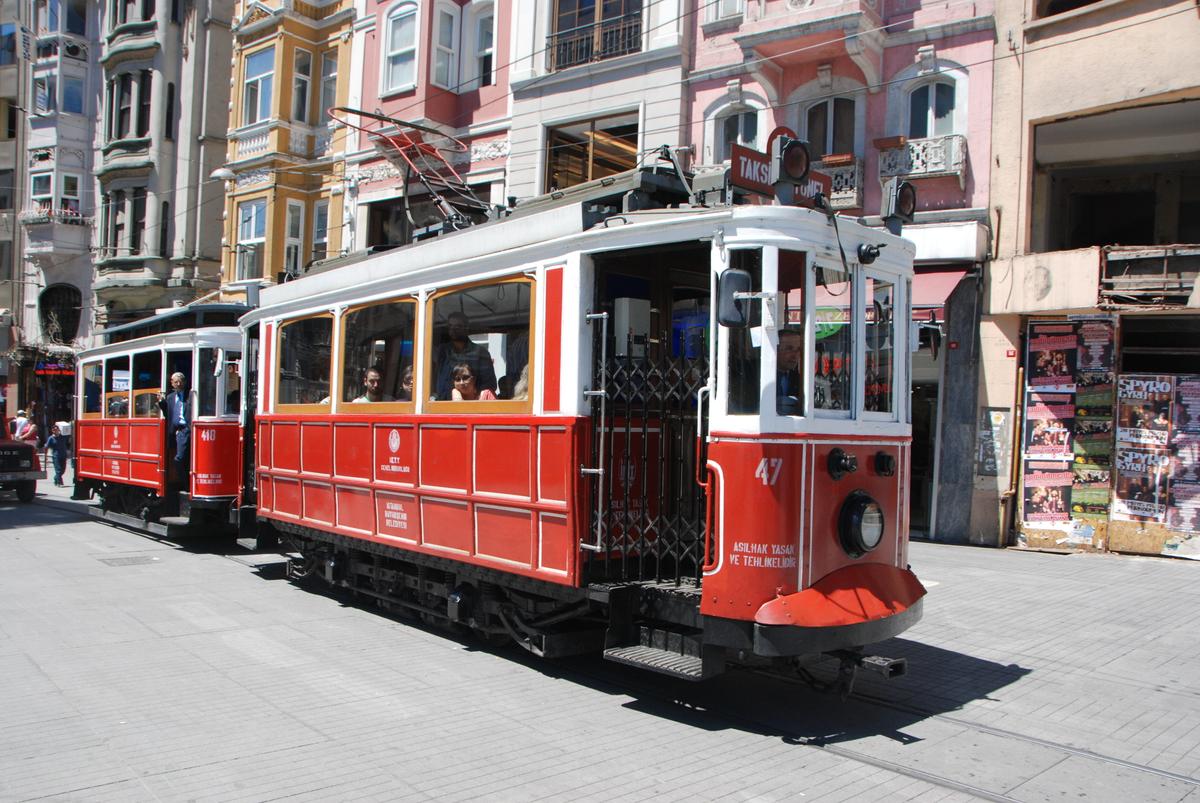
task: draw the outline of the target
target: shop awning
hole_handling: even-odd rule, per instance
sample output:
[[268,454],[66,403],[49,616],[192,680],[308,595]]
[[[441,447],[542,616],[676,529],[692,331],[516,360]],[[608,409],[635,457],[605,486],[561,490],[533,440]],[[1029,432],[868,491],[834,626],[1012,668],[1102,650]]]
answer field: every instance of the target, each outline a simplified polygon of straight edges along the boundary
[[934,313],[936,321],[944,321],[944,306],[947,298],[966,274],[966,270],[950,270],[946,271],[919,273],[914,275],[912,289],[912,315],[914,320],[928,322],[930,311]]

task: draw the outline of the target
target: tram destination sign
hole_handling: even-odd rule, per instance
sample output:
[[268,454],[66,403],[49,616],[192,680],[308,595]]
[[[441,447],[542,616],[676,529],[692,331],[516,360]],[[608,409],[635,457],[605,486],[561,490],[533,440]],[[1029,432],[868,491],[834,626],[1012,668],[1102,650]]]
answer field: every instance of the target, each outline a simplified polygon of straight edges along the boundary
[[[776,191],[770,182],[771,172],[771,157],[765,153],[736,144],[732,144],[730,155],[730,182],[733,187],[772,198],[776,198]],[[795,185],[793,200],[794,205],[809,207],[814,207],[817,192],[829,197],[832,186],[832,180],[830,176],[814,171],[810,171],[804,183]]]

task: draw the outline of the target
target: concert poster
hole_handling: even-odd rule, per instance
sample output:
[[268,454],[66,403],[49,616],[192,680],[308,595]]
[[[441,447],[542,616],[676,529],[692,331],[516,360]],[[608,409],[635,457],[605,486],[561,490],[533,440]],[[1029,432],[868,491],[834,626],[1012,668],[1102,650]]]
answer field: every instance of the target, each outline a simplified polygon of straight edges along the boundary
[[1071,512],[1073,475],[1070,463],[1054,461],[1026,460],[1024,475],[1024,500],[1023,513],[1025,521],[1033,524],[1069,521]]
[[1055,322],[1051,323],[1033,323],[1029,324],[1027,371],[1027,385],[1032,389],[1043,391],[1052,390],[1070,392],[1075,391],[1075,377],[1078,341],[1074,322]]
[[1170,529],[1193,533],[1200,532],[1200,375],[1176,376],[1171,438],[1171,469],[1170,492],[1167,525]]
[[1165,449],[1168,445],[1171,426],[1171,411],[1174,392],[1174,377],[1170,375],[1151,375],[1136,374],[1120,376],[1117,383],[1117,396],[1118,406],[1116,439],[1118,443]]
[[1168,481],[1171,459],[1167,449],[1150,449],[1136,448],[1118,443],[1116,455],[1116,485],[1112,508],[1112,518],[1118,520],[1148,522],[1164,522],[1168,503]]
[[1078,343],[1076,374],[1086,374],[1089,379],[1096,383],[1113,383],[1114,351],[1114,326],[1112,320],[1084,320],[1076,323]]
[[1027,398],[1026,419],[1026,441],[1025,454],[1028,459],[1047,460],[1073,460],[1072,440],[1075,412],[1074,398],[1072,394],[1062,393],[1041,393],[1031,392]]

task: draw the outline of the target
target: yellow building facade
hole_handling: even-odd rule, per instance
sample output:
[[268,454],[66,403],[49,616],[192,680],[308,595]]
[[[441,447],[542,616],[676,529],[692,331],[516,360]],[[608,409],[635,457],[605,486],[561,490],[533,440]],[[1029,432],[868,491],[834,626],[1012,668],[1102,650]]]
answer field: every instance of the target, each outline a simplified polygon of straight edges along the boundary
[[222,280],[223,296],[237,301],[245,282],[257,280],[273,283],[303,274],[312,263],[337,255],[342,250],[346,129],[330,117],[329,109],[346,104],[351,68],[350,30],[355,15],[352,0],[269,2],[239,2],[234,19],[227,163],[213,175],[226,181]]

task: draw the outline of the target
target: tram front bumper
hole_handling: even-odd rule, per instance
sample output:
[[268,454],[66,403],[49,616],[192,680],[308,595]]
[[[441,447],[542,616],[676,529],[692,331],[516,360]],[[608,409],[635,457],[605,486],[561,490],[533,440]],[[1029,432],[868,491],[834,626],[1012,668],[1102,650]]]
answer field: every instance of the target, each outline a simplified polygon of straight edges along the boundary
[[761,606],[754,617],[754,653],[764,656],[798,656],[864,646],[896,636],[920,620],[925,589],[910,570],[882,564],[855,564],[830,573],[809,588],[793,594],[779,596]]

